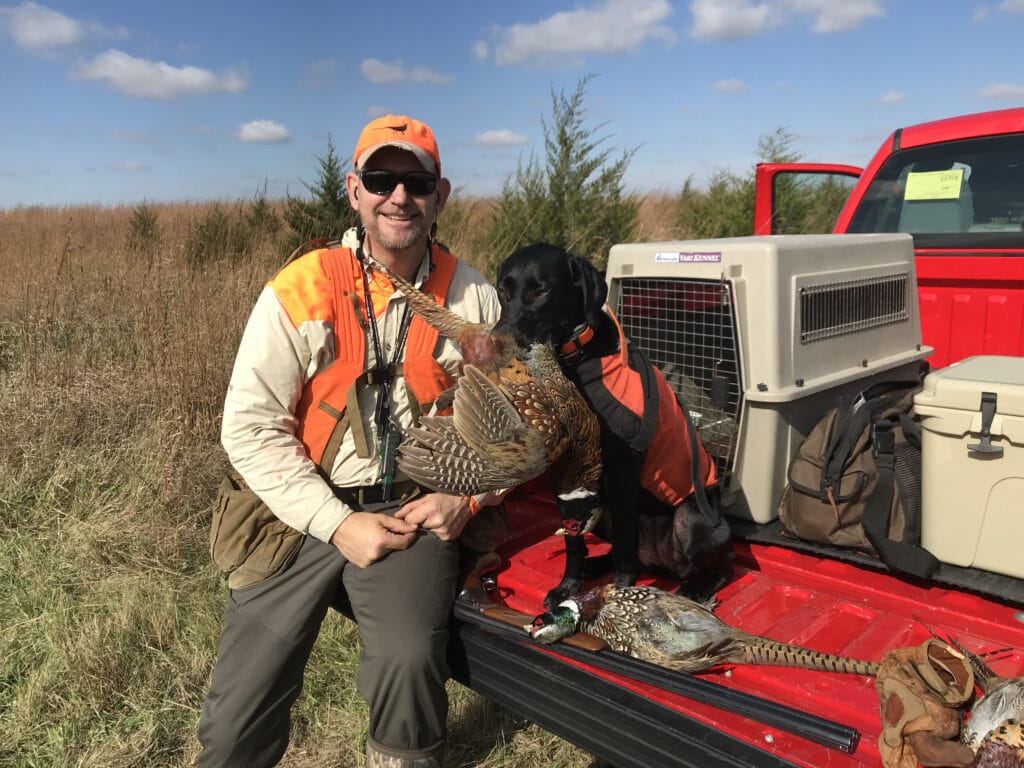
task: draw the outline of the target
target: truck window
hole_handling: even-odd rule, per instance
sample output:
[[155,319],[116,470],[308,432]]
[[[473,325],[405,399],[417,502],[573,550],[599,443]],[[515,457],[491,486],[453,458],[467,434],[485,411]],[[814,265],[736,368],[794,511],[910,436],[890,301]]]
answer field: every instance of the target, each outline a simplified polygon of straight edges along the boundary
[[823,172],[807,172],[803,173],[783,172],[775,176],[773,182],[773,212],[772,234],[826,233],[830,232],[856,181],[855,177]]
[[965,140],[912,148],[895,152],[882,165],[853,215],[847,231],[852,233],[907,232],[913,234],[916,248],[943,248],[962,249],[1024,247],[1024,135],[1014,134]]

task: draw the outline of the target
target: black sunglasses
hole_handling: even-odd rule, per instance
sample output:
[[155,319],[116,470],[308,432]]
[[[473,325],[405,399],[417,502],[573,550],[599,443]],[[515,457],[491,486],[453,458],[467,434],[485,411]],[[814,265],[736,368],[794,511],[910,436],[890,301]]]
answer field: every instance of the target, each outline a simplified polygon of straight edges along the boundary
[[438,179],[434,174],[423,171],[414,171],[403,174],[381,169],[359,171],[359,176],[364,187],[370,192],[377,195],[389,195],[394,191],[398,184],[402,184],[408,194],[415,196],[422,196],[430,194],[435,191]]

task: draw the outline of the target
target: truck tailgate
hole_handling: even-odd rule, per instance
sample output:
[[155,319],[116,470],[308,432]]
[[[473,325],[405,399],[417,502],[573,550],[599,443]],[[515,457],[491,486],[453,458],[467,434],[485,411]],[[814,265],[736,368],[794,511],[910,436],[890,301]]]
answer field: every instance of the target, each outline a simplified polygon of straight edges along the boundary
[[[463,605],[463,623],[477,649],[475,661],[461,674],[464,682],[501,701],[501,687],[492,683],[514,661],[521,666],[504,686],[525,685],[530,693],[508,695],[504,701],[563,737],[618,765],[724,765],[879,766],[877,739],[880,729],[877,694],[871,677],[742,664],[695,675],[698,682],[754,699],[754,709],[720,706],[671,682],[676,674],[636,661],[636,674],[564,646],[537,646],[520,630],[496,631]],[[736,577],[719,592],[716,612],[727,624],[750,633],[858,659],[879,660],[888,649],[919,644],[935,634],[954,637],[974,652],[1011,648],[989,660],[996,673],[1013,677],[1024,671],[1024,625],[1020,609],[1012,604],[940,585],[909,582],[882,571],[772,545],[738,542]],[[561,579],[564,540],[551,534],[558,524],[557,508],[544,490],[518,494],[506,502],[514,533],[501,550],[503,565],[492,575],[494,587],[489,599],[529,617],[541,612],[544,593]],[[611,692],[625,697],[623,705],[640,718],[625,730],[658,726],[628,750],[610,747],[625,722],[601,712]],[[667,758],[665,745],[646,755],[668,732],[680,734],[678,761]],[[851,731],[854,738],[846,745],[817,737],[817,719],[826,724],[823,733]],[[756,702],[760,699],[781,709],[759,717]],[[568,683],[550,670],[561,669],[581,678]],[[529,709],[548,695],[546,715]],[[593,539],[591,553],[606,551],[607,544]],[[503,647],[496,657],[485,659],[487,646]],[[802,712],[812,719],[807,731],[799,720]],[[785,712],[791,712],[792,727],[787,727]],[[599,654],[622,658],[607,649]],[[699,758],[702,743],[710,750]],[[641,583],[660,583],[649,577]]]

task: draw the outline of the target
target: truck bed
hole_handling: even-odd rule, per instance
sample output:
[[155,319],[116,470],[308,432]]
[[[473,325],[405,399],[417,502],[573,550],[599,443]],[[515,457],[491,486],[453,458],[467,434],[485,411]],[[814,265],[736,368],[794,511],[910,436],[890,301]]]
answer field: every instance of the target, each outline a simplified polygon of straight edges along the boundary
[[[559,523],[555,502],[543,487],[535,486],[506,500],[514,535],[501,547],[502,564],[478,586],[465,589],[457,605],[452,661],[455,678],[620,768],[631,766],[879,766],[877,739],[880,729],[877,695],[871,677],[752,665],[726,667],[691,676],[636,661],[609,650],[592,650],[577,644],[538,645],[518,626],[543,610],[543,596],[560,578],[563,566],[564,539],[553,534]],[[974,652],[1011,648],[989,660],[994,671],[1009,677],[1024,671],[1024,615],[1017,600],[985,595],[947,584],[913,582],[886,572],[883,566],[802,551],[772,542],[778,532],[738,540],[736,577],[718,593],[716,613],[729,625],[748,632],[826,652],[877,662],[891,648],[917,645],[935,634],[954,637]],[[589,539],[592,555],[607,551],[607,543]],[[673,584],[646,577],[640,582],[673,588]]]

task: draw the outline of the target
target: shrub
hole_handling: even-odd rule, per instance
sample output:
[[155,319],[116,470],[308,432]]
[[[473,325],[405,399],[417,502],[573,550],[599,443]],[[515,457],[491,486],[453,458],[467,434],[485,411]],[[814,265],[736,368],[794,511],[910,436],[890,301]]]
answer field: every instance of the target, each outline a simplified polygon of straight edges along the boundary
[[357,216],[348,201],[344,170],[335,150],[333,142],[329,134],[326,156],[316,158],[320,168],[316,184],[301,183],[312,196],[311,201],[286,195],[284,219],[292,231],[288,240],[288,246],[292,249],[313,238],[339,238],[348,228],[355,225]]
[[272,237],[278,233],[282,223],[275,210],[273,204],[267,199],[267,185],[266,180],[262,189],[257,192],[244,215],[244,223],[246,228],[252,236]]
[[584,125],[586,111],[582,103],[590,76],[580,80],[572,96],[552,93],[553,108],[550,122],[543,121],[545,141],[545,165],[532,155],[525,167],[521,162],[514,176],[505,182],[488,240],[491,252],[499,259],[524,244],[541,241],[552,243],[588,257],[601,269],[605,266],[609,245],[632,239],[636,228],[637,201],[623,194],[622,178],[636,149],[625,150],[613,161],[611,149],[600,149],[604,139],[595,138],[596,129]]
[[157,212],[149,203],[144,200],[132,208],[129,220],[129,229],[126,244],[127,249],[131,252],[150,251],[157,249],[160,244],[162,234]]
[[[748,174],[742,175],[726,171],[719,171],[713,174],[706,190],[696,189],[691,178],[687,180],[678,198],[677,211],[677,223],[684,237],[700,239],[752,235],[754,226],[755,180],[754,168]],[[777,128],[772,134],[760,138],[758,144],[758,157],[761,162],[791,163],[799,161],[800,155],[790,150],[795,138],[784,128]]]

